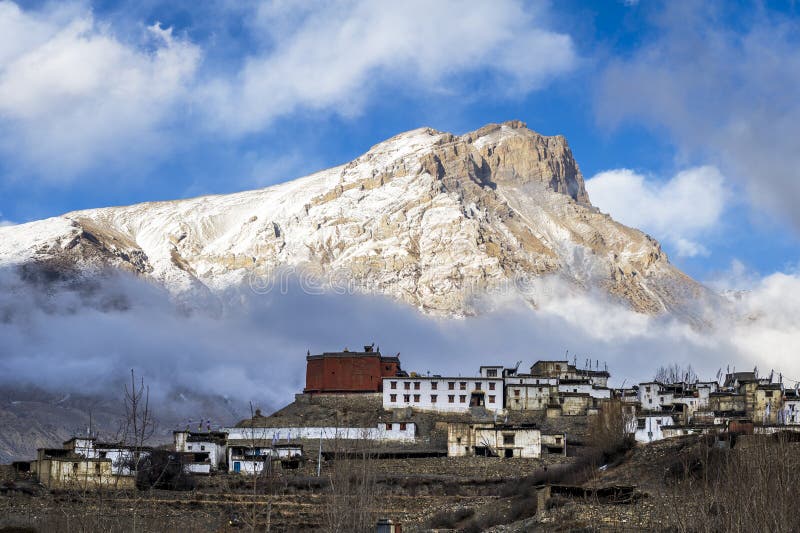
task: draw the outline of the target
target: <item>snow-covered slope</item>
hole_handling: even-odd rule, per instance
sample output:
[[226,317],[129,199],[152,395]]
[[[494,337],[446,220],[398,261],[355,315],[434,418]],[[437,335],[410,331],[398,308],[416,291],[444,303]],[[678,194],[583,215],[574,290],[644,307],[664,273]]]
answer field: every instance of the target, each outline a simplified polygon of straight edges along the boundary
[[643,313],[680,312],[706,290],[671,265],[656,240],[614,221],[591,206],[582,177],[564,137],[543,137],[518,122],[510,122],[458,136],[429,129],[411,130],[379,144],[351,163],[269,188],[233,194],[72,212],[60,217],[0,229],[0,266],[36,265],[89,275],[111,265],[160,282],[179,298],[200,294],[214,298],[243,282],[260,287],[268,274],[287,269],[316,274],[313,282],[390,295],[434,314],[459,315],[474,313],[474,296],[492,287],[521,287],[530,279],[553,273],[578,289],[599,287]]

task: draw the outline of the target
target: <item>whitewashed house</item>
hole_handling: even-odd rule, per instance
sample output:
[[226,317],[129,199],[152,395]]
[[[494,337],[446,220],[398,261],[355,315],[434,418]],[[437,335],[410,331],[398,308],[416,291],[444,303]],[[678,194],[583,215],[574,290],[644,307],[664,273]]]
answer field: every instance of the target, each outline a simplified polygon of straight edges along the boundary
[[187,431],[173,431],[174,450],[182,454],[186,470],[193,473],[206,474],[226,467],[226,451],[227,433],[218,431],[200,432]]
[[539,458],[542,453],[542,437],[541,430],[533,424],[512,425],[508,424],[478,423],[471,424],[463,423],[448,423],[448,457],[477,456],[512,458]]
[[637,416],[634,437],[637,442],[647,443],[659,440],[665,438],[662,428],[674,425],[674,420],[672,416],[664,413],[650,412],[652,413],[641,413]]
[[666,387],[662,383],[656,382],[646,382],[640,384],[638,394],[641,407],[645,410],[657,411],[667,407],[672,406],[674,398],[674,394]]
[[794,389],[787,389],[784,391],[783,404],[783,409],[781,417],[779,417],[785,425],[800,425],[800,394]]
[[276,468],[275,464],[287,460],[300,459],[304,453],[302,445],[289,443],[285,444],[276,443],[272,440],[228,439],[227,461],[230,466],[229,472],[251,475],[260,475],[268,468]]
[[134,474],[136,465],[144,458],[150,454],[150,447],[135,448],[117,443],[109,443],[99,442],[93,437],[73,437],[63,443],[65,449],[69,449],[75,454],[90,459],[107,459],[111,461],[113,474],[121,476],[129,476]]
[[245,440],[258,440],[290,443],[299,439],[326,440],[367,440],[410,443],[416,441],[416,424],[411,422],[392,422],[388,423],[380,423],[375,427],[366,428],[348,427],[248,427],[226,428],[222,429],[228,436],[228,441]]
[[[481,375],[474,377],[413,376],[407,377],[389,377],[383,379],[383,408],[388,409],[405,408],[409,407],[423,411],[446,412],[469,412],[470,408],[481,407],[492,412],[504,409],[503,377],[489,377]],[[502,372],[500,367],[482,367],[481,371],[487,374],[493,370]]]

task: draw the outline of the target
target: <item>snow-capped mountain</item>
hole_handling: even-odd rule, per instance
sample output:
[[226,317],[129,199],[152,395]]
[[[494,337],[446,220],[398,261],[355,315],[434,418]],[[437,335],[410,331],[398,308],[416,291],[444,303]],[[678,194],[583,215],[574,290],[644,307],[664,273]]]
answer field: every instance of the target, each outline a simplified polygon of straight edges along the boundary
[[475,296],[495,287],[524,287],[529,280],[552,274],[579,290],[597,287],[644,313],[685,312],[691,301],[707,290],[672,266],[657,241],[639,231],[618,223],[591,205],[582,176],[564,137],[538,135],[519,122],[506,122],[459,136],[424,128],[403,133],[377,145],[350,163],[265,189],[216,196],[79,211],[22,225],[0,228],[0,266],[35,265],[88,275],[108,267],[121,268],[162,284],[178,298],[201,294],[215,298],[241,283],[262,284],[267,274],[288,269],[315,273],[321,284],[347,284],[355,290],[389,295],[433,314],[463,315],[475,312]]

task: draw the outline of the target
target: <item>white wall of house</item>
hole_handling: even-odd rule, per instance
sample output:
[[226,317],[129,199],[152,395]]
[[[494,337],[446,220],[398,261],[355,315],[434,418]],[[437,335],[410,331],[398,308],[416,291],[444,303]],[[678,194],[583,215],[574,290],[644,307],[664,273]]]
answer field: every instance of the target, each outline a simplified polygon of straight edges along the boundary
[[209,440],[205,441],[194,438],[188,439],[190,432],[184,432],[176,431],[174,434],[174,449],[178,452],[205,452],[209,453],[209,459],[212,469],[216,469],[220,462],[225,460],[226,455],[226,446],[217,441]]
[[[115,445],[108,445],[96,442],[95,439],[87,438],[76,438],[71,443],[72,449],[75,453],[88,459],[110,459],[112,466],[112,473],[116,475],[128,476],[133,474],[133,470],[131,466],[134,462],[134,453],[132,449],[127,447]],[[140,460],[150,454],[148,451],[140,451],[139,456]]]
[[537,458],[541,456],[542,442],[541,431],[536,428],[518,428],[506,426],[496,426],[492,424],[448,424],[448,456],[452,457],[463,456],[471,456],[476,454],[476,447],[489,449],[491,453],[501,457]]
[[184,471],[189,473],[196,474],[205,475],[210,474],[211,470],[211,463],[189,463],[184,465]]
[[503,376],[503,371],[504,367],[501,365],[495,365],[491,366],[480,366],[480,376],[486,378],[497,378]]
[[582,393],[587,394],[592,398],[605,399],[611,399],[611,389],[596,386],[589,382],[583,383],[562,383],[564,382],[558,384],[558,391],[561,392]]
[[643,383],[639,385],[639,400],[643,409],[650,410],[660,410],[664,406],[669,406],[673,404],[674,398],[673,393],[665,391],[659,383],[651,383]]
[[800,399],[790,399],[788,398],[784,400],[783,407],[783,420],[785,425],[800,425]]
[[348,440],[367,440],[413,442],[416,438],[416,423],[402,423],[404,429],[401,429],[401,423],[393,424],[391,429],[387,429],[386,424],[380,424],[376,427],[368,428],[314,427],[285,427],[227,428],[223,430],[228,433],[229,440],[270,440],[274,439],[279,443],[299,439]]
[[637,427],[635,431],[635,440],[638,442],[646,443],[663,439],[664,435],[662,431],[662,426],[670,426],[674,424],[673,416],[658,414],[645,414],[637,417]]
[[385,409],[390,409],[411,407],[415,409],[427,411],[452,412],[468,412],[470,408],[470,402],[473,393],[482,393],[485,408],[490,411],[497,411],[503,409],[503,378],[469,377],[392,377],[383,379],[383,405]]

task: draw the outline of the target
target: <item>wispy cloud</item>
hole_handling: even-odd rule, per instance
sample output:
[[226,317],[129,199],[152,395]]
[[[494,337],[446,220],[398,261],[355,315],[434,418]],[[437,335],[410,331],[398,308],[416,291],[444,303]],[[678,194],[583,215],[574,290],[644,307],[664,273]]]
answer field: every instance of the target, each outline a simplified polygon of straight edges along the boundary
[[[652,125],[669,134],[683,155],[700,157],[717,165],[726,176],[745,185],[753,205],[769,216],[792,221],[796,230],[800,229],[800,211],[795,206],[800,193],[800,103],[796,88],[800,83],[800,23],[797,18],[787,18],[762,8],[695,2],[670,2],[656,18],[656,37],[644,40],[629,56],[611,61],[602,77],[596,99],[597,116],[602,124],[612,127],[622,122]],[[728,9],[742,16],[742,24],[734,28],[729,24]]]
[[218,128],[235,133],[261,130],[278,117],[304,110],[310,110],[348,115],[359,112],[383,88],[390,87],[397,93],[460,91],[463,76],[477,73],[497,79],[494,89],[518,94],[537,89],[552,78],[573,69],[577,59],[571,37],[549,30],[543,24],[544,12],[513,0],[489,3],[445,1],[432,3],[416,1],[399,3],[364,1],[317,4],[266,4],[255,17],[257,29],[272,36],[274,46],[248,57],[243,68],[234,79],[216,79],[200,90],[201,97]]
[[716,314],[714,328],[699,330],[668,316],[654,317],[638,314],[598,293],[579,293],[564,287],[551,277],[535,311],[510,297],[490,313],[467,319],[428,318],[412,307],[381,298],[361,295],[307,294],[293,286],[285,293],[256,294],[246,289],[226,295],[225,312],[218,316],[178,310],[165,293],[144,282],[120,275],[89,282],[38,277],[33,269],[24,274],[8,270],[0,273],[0,380],[36,384],[54,391],[104,393],[127,368],[137,367],[163,396],[175,387],[212,395],[225,395],[238,400],[253,400],[267,408],[288,402],[303,385],[306,350],[322,351],[376,341],[386,353],[401,352],[402,364],[409,370],[467,374],[486,362],[511,365],[520,360],[527,365],[540,358],[563,357],[566,350],[579,358],[607,362],[617,382],[649,379],[656,365],[672,362],[689,363],[709,376],[726,365],[782,368],[786,375],[800,375],[800,364],[793,351],[800,341],[800,276],[779,273],[758,281],[752,291],[743,295],[730,314]]
[[52,182],[67,183],[83,173],[113,164],[131,165],[165,153],[177,142],[190,142],[200,136],[238,136],[265,131],[277,119],[312,111],[318,116],[356,114],[386,94],[465,94],[471,76],[479,76],[497,95],[515,96],[533,91],[576,66],[577,56],[570,36],[547,29],[546,10],[514,0],[494,2],[381,2],[344,0],[325,3],[278,2],[235,9],[235,13],[252,47],[221,68],[218,62],[207,65],[201,62],[211,42],[192,41],[153,20],[127,22],[125,29],[112,26],[120,21],[100,19],[79,3],[46,4],[39,9],[24,9],[9,0],[0,2],[0,146],[7,162]]
[[68,181],[83,170],[112,162],[130,162],[133,158],[158,152],[166,138],[159,132],[173,117],[176,104],[185,98],[201,57],[200,49],[155,23],[148,27],[140,43],[128,44],[116,38],[111,28],[99,22],[87,11],[59,6],[41,11],[24,11],[12,2],[1,2],[0,7],[0,121],[3,125],[0,145],[7,159],[17,161],[19,165],[37,169],[43,180]]
[[715,167],[705,166],[687,169],[664,181],[646,177],[628,169],[618,169],[602,172],[587,180],[586,186],[593,204],[612,215],[615,219],[627,225],[646,231],[659,239],[664,239],[681,256],[688,257],[708,255],[709,251],[702,243],[698,242],[698,238],[718,228],[730,196],[724,178]]

